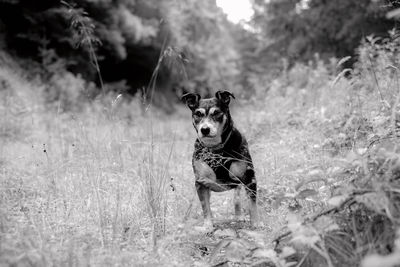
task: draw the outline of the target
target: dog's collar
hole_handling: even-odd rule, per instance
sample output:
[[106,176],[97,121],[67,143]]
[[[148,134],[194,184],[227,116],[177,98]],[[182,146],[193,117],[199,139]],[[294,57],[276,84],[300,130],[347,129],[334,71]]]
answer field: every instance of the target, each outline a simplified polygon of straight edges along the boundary
[[201,145],[206,148],[213,152],[218,151],[223,149],[229,140],[232,134],[233,130],[233,127],[228,134],[224,142],[221,143],[217,145],[210,147],[205,145],[202,141],[200,137],[198,137],[198,139]]

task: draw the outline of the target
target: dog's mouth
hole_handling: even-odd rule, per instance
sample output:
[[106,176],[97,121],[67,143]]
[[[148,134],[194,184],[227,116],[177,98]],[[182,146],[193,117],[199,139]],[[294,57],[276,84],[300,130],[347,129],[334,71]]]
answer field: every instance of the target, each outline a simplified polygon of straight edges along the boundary
[[202,139],[207,140],[219,139],[220,135],[219,137],[218,133],[209,133],[205,135],[206,134],[204,134],[199,130],[198,132],[197,130],[198,137]]
[[199,136],[203,139],[213,139],[217,138],[217,135],[207,135],[205,136],[203,135]]
[[203,144],[208,147],[211,147],[219,145],[221,142],[221,138],[217,135],[213,135],[215,136],[199,136],[200,139]]

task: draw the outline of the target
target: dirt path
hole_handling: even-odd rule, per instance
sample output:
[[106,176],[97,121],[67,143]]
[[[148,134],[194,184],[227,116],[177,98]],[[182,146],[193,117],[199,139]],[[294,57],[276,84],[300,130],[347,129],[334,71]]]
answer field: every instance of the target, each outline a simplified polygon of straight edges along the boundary
[[[304,180],[308,179],[309,175],[317,170],[328,168],[331,156],[320,148],[324,137],[313,129],[297,129],[289,130],[285,125],[284,128],[271,130],[268,135],[252,138],[251,151],[255,163],[258,182],[258,204],[261,226],[257,228],[250,228],[248,214],[245,210],[246,217],[244,221],[235,220],[233,214],[233,192],[217,193],[212,194],[211,204],[215,219],[214,223],[215,229],[211,232],[206,233],[198,228],[202,221],[199,205],[194,207],[198,215],[193,222],[189,222],[185,227],[188,241],[191,245],[190,254],[195,265],[200,266],[276,266],[266,259],[275,257],[273,240],[283,232],[286,224],[286,214],[293,212],[315,211],[319,208],[307,201],[300,201],[299,207],[292,207],[290,201],[274,204],[277,198],[286,195],[295,194],[297,184]],[[243,203],[246,203],[244,194],[242,194]]]

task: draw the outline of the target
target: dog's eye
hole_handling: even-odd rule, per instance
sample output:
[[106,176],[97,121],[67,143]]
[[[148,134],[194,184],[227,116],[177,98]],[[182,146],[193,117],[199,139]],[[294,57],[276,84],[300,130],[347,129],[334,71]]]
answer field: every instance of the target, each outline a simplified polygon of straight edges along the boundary
[[193,114],[198,117],[203,117],[203,113],[199,111],[197,111]]
[[220,111],[214,111],[212,114],[212,116],[217,117],[221,116],[222,114],[222,112]]

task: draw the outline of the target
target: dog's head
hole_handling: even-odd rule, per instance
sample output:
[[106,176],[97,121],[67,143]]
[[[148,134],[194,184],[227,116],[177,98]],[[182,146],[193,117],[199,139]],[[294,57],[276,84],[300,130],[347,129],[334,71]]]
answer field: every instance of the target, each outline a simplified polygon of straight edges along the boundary
[[198,137],[203,144],[208,147],[214,147],[224,142],[223,137],[225,133],[231,130],[232,126],[232,121],[229,110],[229,105],[231,98],[235,98],[233,94],[227,91],[217,91],[214,98],[201,99],[199,94],[188,93],[183,95],[182,99],[192,111],[192,121]]

